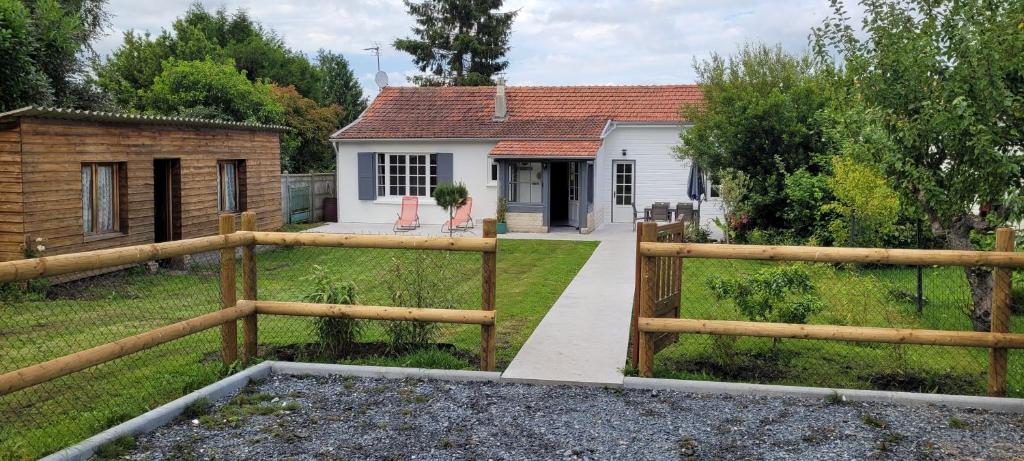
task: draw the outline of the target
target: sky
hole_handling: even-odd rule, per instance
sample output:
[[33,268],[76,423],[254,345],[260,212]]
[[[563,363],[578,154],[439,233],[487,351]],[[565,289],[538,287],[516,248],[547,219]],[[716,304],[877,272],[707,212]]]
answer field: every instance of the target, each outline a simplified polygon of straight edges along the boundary
[[[519,10],[510,39],[509,66],[505,74],[510,85],[642,84],[694,83],[694,59],[705,59],[714,52],[728,54],[747,41],[777,44],[796,53],[807,49],[809,32],[831,12],[827,0],[761,1],[667,0],[570,0],[566,1],[506,0],[503,10]],[[289,47],[313,56],[320,47],[344,54],[358,77],[366,95],[372,98],[378,91],[373,78],[377,70],[376,57],[364,48],[381,45],[381,69],[388,73],[390,85],[408,85],[407,78],[419,72],[408,55],[390,46],[394,39],[409,36],[413,23],[400,0],[344,0],[322,1],[286,0],[262,1],[222,0],[200,2],[209,9],[224,7],[231,11],[243,8],[257,21],[279,33]],[[185,12],[192,0],[109,0],[108,10],[112,15],[110,33],[95,44],[98,52],[105,56],[121,44],[126,29],[157,34]]]

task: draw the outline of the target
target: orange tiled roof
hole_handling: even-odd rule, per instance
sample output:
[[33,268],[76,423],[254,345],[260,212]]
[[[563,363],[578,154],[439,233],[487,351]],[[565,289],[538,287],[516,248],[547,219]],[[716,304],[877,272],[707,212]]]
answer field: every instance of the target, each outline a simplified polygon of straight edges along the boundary
[[498,142],[490,152],[490,156],[529,157],[579,157],[594,158],[601,145],[601,140],[508,140]]
[[702,93],[696,85],[653,85],[649,86],[600,86],[506,87],[508,117],[501,121],[493,120],[495,87],[388,87],[383,89],[358,121],[334,134],[333,139],[481,138],[492,139],[598,139],[608,120],[628,122],[683,122],[680,110],[684,105],[699,104],[702,100]]

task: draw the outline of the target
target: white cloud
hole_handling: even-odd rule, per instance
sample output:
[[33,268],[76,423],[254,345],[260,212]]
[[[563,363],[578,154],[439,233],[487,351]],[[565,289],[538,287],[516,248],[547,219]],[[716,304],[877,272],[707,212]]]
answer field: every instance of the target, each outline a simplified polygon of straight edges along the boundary
[[[694,81],[693,60],[705,58],[712,52],[730,53],[744,42],[778,43],[790,51],[801,51],[807,47],[809,31],[830,12],[827,0],[770,1],[658,0],[543,1],[539,0],[506,0],[506,8],[520,11],[513,27],[507,75],[510,84],[615,84],[682,83]],[[256,20],[282,35],[289,47],[311,54],[321,47],[342,53],[349,59],[368,96],[377,93],[372,77],[376,71],[376,59],[364,49],[380,42],[382,49],[381,67],[388,72],[391,84],[406,84],[407,77],[419,73],[407,55],[391,48],[392,40],[409,35],[413,23],[399,0],[274,1],[227,0],[202,2],[209,10],[223,6],[231,12],[242,7]],[[129,29],[157,34],[185,11],[192,0],[165,0],[157,3],[134,0],[111,0],[107,9],[114,15],[112,33],[98,42],[96,48],[103,55],[120,45],[122,32]]]

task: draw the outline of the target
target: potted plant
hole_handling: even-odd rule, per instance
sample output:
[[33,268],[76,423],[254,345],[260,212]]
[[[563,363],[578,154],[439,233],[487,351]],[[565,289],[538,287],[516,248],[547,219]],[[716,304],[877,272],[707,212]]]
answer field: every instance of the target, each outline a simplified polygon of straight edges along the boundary
[[[447,210],[449,214],[449,221],[453,220],[455,209],[465,204],[469,195],[468,190],[462,182],[456,184],[446,183],[442,183],[437,186],[433,193],[433,197],[437,205]],[[449,231],[450,237],[454,232],[453,226],[449,226]]]
[[498,234],[505,234],[507,231],[506,216],[508,209],[508,201],[504,198],[500,198],[498,202],[496,213],[496,222],[497,220],[496,229]]

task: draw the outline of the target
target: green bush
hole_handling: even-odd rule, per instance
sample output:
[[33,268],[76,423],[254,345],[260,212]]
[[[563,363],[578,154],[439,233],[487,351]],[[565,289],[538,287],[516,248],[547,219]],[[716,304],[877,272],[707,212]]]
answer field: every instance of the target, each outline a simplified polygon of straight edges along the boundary
[[710,276],[706,284],[715,298],[721,300],[728,299],[733,301],[741,313],[750,320],[805,324],[810,316],[825,309],[824,303],[814,294],[815,288],[811,282],[810,275],[804,267],[799,265],[788,265],[764,268],[749,276],[727,279],[717,275]]
[[[336,358],[351,350],[359,338],[364,328],[364,323],[357,319],[321,317],[314,320],[314,332],[321,349],[321,353],[330,357]],[[307,278],[313,282],[313,290],[302,299],[307,302],[326,304],[357,304],[355,284],[347,282],[339,282],[322,266],[313,264],[313,274]]]
[[[455,264],[447,260],[453,255],[446,253],[419,251],[411,253],[408,257],[393,257],[387,280],[389,284],[392,304],[396,306],[416,308],[453,308],[457,306],[455,296],[449,288],[457,282],[456,275],[450,275],[447,270]],[[424,322],[394,321],[383,324],[389,341],[389,349],[391,353],[402,353],[428,347],[435,343],[440,332],[437,324]]]

